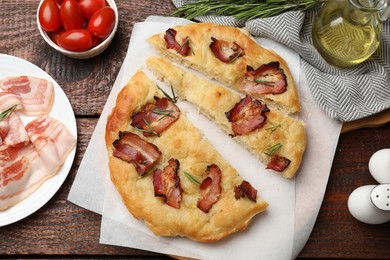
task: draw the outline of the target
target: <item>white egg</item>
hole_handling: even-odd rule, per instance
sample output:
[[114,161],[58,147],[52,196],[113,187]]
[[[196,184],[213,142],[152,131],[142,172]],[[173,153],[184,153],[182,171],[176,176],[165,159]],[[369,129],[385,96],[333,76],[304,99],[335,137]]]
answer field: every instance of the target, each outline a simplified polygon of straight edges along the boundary
[[369,161],[369,170],[374,179],[381,184],[388,183],[390,183],[390,150],[388,147],[387,149],[383,149],[376,152],[372,155]]
[[377,185],[366,185],[368,186],[363,186],[356,189],[350,194],[348,201],[348,208],[353,217],[362,222],[369,224],[379,224],[384,223],[390,221],[390,212],[379,209],[372,203],[370,195],[373,189]]

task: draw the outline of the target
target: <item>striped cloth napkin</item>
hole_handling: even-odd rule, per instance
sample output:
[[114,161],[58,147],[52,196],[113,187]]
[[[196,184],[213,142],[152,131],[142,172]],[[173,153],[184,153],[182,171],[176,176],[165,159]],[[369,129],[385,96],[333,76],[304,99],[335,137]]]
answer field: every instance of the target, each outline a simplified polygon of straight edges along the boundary
[[[229,16],[205,16],[197,17],[196,20],[203,22],[209,22],[238,27],[246,27],[253,36],[269,38],[288,46],[300,54],[302,65],[306,75],[310,90],[316,102],[332,119],[344,122],[360,119],[390,108],[390,19],[384,22],[380,46],[371,58],[359,65],[346,69],[337,68],[328,64],[317,51],[312,44],[311,30],[313,21],[318,9],[314,8],[306,12],[294,11],[284,13],[274,17],[244,21],[239,21]],[[194,2],[194,0],[172,0],[175,6],[179,7],[188,2]]]

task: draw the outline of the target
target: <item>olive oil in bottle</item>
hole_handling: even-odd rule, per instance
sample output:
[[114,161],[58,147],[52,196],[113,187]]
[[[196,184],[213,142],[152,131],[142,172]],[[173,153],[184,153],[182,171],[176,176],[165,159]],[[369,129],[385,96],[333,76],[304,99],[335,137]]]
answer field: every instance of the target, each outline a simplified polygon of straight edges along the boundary
[[312,35],[314,45],[323,57],[331,64],[341,67],[351,66],[362,62],[370,57],[375,51],[379,45],[382,26],[379,16],[376,12],[371,12],[361,10],[352,5],[348,0],[333,0],[327,2],[320,11],[319,15],[313,25]]

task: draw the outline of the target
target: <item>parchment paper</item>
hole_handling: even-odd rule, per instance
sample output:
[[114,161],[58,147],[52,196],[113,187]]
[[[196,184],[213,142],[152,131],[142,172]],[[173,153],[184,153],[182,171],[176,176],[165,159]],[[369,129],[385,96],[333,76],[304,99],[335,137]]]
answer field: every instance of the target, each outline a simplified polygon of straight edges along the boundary
[[125,246],[174,255],[205,259],[222,259],[228,257],[232,259],[284,259],[295,258],[306,242],[312,229],[322,201],[341,127],[340,123],[333,121],[326,116],[313,100],[302,76],[300,80],[300,67],[298,55],[285,47],[265,39],[257,39],[263,46],[272,48],[286,60],[296,81],[300,95],[301,111],[298,118],[306,123],[308,145],[304,156],[303,163],[296,179],[287,180],[263,167],[254,157],[224,134],[212,123],[197,113],[195,108],[186,102],[180,102],[178,105],[219,151],[238,171],[246,179],[259,190],[259,194],[270,204],[266,212],[255,217],[249,228],[213,244],[202,244],[183,238],[169,238],[155,237],[142,222],[134,219],[122,203],[119,195],[110,180],[107,164],[107,157],[104,140],[104,132],[107,116],[111,111],[119,91],[137,70],[141,68],[153,79],[153,75],[148,72],[144,65],[145,58],[156,53],[144,40],[150,36],[187,21],[174,18],[150,17],[147,22],[135,24],[130,42],[127,55],[108,99],[85,154],[68,198],[71,202],[103,215],[100,243]]

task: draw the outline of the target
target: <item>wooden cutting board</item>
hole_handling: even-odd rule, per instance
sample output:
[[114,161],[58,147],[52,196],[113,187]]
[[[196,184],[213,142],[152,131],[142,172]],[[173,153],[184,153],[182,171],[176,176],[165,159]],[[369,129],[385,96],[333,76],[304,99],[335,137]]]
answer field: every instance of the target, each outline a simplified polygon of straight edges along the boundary
[[356,129],[373,127],[377,127],[385,124],[390,121],[390,109],[386,110],[371,116],[357,120],[349,122],[344,123],[342,127],[341,133],[343,133],[351,131]]

